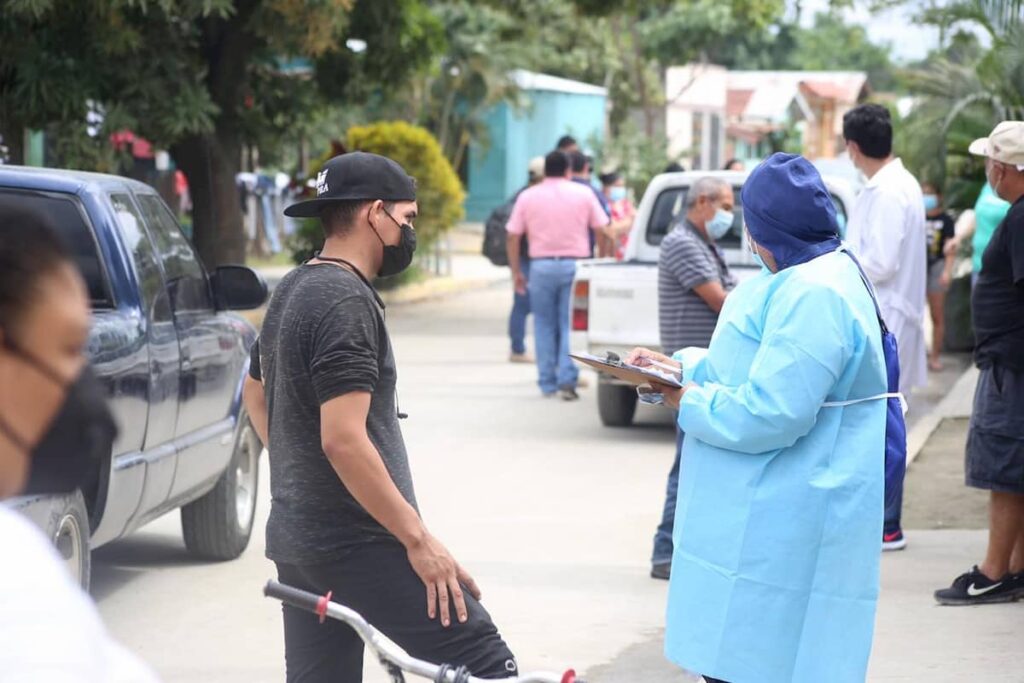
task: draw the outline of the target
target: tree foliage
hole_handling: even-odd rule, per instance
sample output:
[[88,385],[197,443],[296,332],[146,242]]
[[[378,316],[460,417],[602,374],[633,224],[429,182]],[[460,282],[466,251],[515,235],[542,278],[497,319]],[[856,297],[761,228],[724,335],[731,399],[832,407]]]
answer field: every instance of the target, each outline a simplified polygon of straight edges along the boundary
[[[986,136],[999,121],[1024,119],[1024,6],[1014,0],[973,0],[953,4],[944,12],[929,11],[924,18],[947,29],[957,30],[946,47],[906,74],[907,84],[916,99],[915,107],[905,121],[901,150],[914,170],[924,177],[945,186],[954,206],[972,206],[982,179],[983,167],[979,159],[968,154],[967,148],[974,139]],[[986,51],[972,34],[956,29],[978,27],[989,32],[992,46]]]
[[[21,0],[4,4],[0,10],[0,126],[6,140],[19,140],[22,128],[72,129],[80,142],[86,141],[86,114],[90,107],[108,115],[107,124],[93,139],[95,148],[102,148],[114,122],[168,148],[189,179],[195,207],[195,242],[207,265],[244,259],[244,236],[233,176],[240,170],[242,148],[252,145],[271,152],[297,133],[327,102],[367,96],[370,92],[401,88],[402,81],[427,64],[442,41],[440,23],[419,0],[242,0],[72,0]],[[367,48],[358,54],[346,46],[351,37],[364,41]],[[66,165],[94,165],[87,155]],[[301,68],[281,68],[286,60]]]

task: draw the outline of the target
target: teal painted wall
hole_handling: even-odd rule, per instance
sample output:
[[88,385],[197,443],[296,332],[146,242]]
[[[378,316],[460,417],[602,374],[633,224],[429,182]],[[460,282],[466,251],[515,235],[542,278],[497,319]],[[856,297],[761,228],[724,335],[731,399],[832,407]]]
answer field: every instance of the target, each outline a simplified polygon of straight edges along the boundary
[[592,139],[603,139],[605,98],[601,95],[567,93],[544,90],[525,91],[528,105],[517,110],[504,103],[499,104],[488,113],[485,119],[489,135],[489,146],[478,142],[471,143],[468,165],[466,220],[484,221],[492,210],[506,201],[527,182],[529,159],[549,153],[562,135],[571,134],[585,150]]

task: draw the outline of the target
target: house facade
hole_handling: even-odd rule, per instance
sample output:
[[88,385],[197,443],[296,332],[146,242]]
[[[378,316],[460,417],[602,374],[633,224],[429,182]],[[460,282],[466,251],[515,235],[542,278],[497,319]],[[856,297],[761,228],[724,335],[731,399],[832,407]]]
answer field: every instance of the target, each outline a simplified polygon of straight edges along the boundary
[[666,125],[670,154],[689,168],[710,170],[721,168],[727,160],[735,158],[754,164],[780,148],[794,150],[813,160],[835,158],[843,152],[842,119],[844,114],[867,98],[869,91],[866,74],[862,72],[760,71],[731,71],[716,65],[691,64],[669,69],[666,76]]

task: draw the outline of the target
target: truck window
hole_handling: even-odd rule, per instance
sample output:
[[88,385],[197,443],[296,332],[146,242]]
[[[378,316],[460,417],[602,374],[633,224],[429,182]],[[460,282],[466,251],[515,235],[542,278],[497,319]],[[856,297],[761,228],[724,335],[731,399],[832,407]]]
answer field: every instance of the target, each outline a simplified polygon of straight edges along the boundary
[[[655,202],[648,225],[646,238],[648,243],[654,246],[659,246],[664,238],[686,215],[686,199],[689,186],[666,189],[660,193]],[[727,234],[717,241],[717,245],[722,248],[738,248],[741,243],[743,230],[742,207],[739,186],[734,188],[734,219],[733,226]]]
[[213,310],[213,305],[208,280],[196,254],[182,232],[179,225],[159,196],[151,194],[137,194],[138,199],[163,264],[173,309],[175,312]]
[[86,283],[93,308],[109,308],[114,305],[105,269],[99,254],[98,244],[89,219],[78,199],[72,195],[60,193],[49,193],[9,189],[0,189],[4,195],[11,196],[19,203],[24,203],[27,208],[35,209],[46,215],[72,255]]
[[172,318],[164,283],[154,249],[143,227],[143,220],[129,195],[125,193],[117,193],[109,195],[124,242],[132,253],[143,300],[152,322],[170,322]]

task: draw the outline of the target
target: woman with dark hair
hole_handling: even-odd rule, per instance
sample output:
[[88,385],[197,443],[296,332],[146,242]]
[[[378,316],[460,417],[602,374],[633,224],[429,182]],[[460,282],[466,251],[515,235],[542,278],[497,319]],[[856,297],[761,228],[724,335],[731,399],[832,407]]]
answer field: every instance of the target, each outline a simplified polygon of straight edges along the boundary
[[628,190],[624,178],[620,172],[616,171],[599,176],[602,186],[602,193],[611,211],[609,231],[613,234],[601,237],[601,256],[614,256],[619,260],[623,259],[624,252],[636,213],[636,209],[628,196]]
[[708,349],[686,348],[671,358],[638,348],[626,361],[643,363],[645,358],[678,367],[685,388],[663,391],[665,403],[679,410],[678,423],[685,436],[682,450],[666,628],[666,654],[672,661],[713,681],[772,683],[863,683],[866,675],[878,597],[884,478],[892,377],[887,376],[888,363],[896,358],[890,335],[885,337],[869,285],[854,258],[841,247],[833,202],[816,169],[804,158],[777,153],[753,171],[741,190],[744,216],[755,257],[764,264],[761,273],[741,283],[727,298]]
[[[90,311],[86,286],[71,259],[44,216],[22,209],[16,196],[0,193],[0,501],[22,493],[70,494],[92,473],[99,458],[108,457],[116,430],[101,388],[89,369],[83,352],[89,335]],[[74,582],[50,541],[22,515],[0,502],[0,543],[5,551],[0,576],[0,679],[23,681],[66,681],[70,682],[153,681],[155,677],[145,666],[108,636],[89,597]]]

